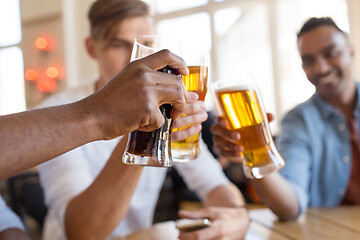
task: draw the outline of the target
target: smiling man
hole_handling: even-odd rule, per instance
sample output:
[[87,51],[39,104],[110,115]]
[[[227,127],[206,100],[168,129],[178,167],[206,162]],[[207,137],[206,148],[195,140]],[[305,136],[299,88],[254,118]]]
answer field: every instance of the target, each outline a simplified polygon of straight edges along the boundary
[[[311,18],[303,26],[299,32],[297,42],[303,68],[309,81],[315,86],[316,92],[309,100],[297,106],[286,115],[282,122],[282,132],[277,139],[277,146],[286,163],[284,168],[278,173],[274,173],[260,180],[254,180],[254,184],[264,203],[268,206],[283,220],[290,220],[295,218],[305,211],[308,207],[331,207],[344,204],[360,204],[360,144],[359,140],[360,102],[359,98],[360,84],[356,82],[351,74],[354,53],[347,35],[335,24],[331,18]],[[213,131],[217,152],[233,161],[243,161],[239,157],[239,151],[230,152],[225,149],[236,149],[230,137],[223,119],[218,119]]]

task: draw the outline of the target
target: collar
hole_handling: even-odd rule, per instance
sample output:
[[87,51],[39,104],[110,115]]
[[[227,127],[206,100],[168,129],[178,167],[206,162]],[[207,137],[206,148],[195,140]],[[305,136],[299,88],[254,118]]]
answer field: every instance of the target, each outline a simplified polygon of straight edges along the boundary
[[[336,108],[322,99],[319,95],[315,93],[311,98],[313,102],[317,105],[319,109],[321,114],[324,118],[325,119],[329,119],[334,116],[338,115],[343,116],[343,114]],[[359,111],[360,111],[360,83],[356,83],[356,88],[357,100],[354,112]]]

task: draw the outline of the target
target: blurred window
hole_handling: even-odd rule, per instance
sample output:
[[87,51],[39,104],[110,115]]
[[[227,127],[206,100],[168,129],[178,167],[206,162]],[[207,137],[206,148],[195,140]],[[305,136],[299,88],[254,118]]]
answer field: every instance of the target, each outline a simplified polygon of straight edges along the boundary
[[[276,114],[275,123],[271,124],[272,132],[277,134],[279,123],[284,114],[297,104],[306,100],[314,93],[314,88],[308,81],[301,67],[301,63],[296,44],[296,33],[307,18],[312,17],[331,16],[344,31],[349,31],[349,26],[346,0],[213,0],[187,0],[182,1],[152,0],[156,27],[157,32],[162,35],[173,36],[187,42],[192,40],[192,45],[203,50],[209,50],[211,54],[211,73],[210,82],[225,79],[234,79],[239,68],[250,69],[261,91],[267,111]],[[209,92],[206,102],[209,110],[214,110],[213,97]]]
[[191,8],[204,5],[209,1],[207,0],[161,0],[155,0],[155,5],[156,11],[160,13],[165,13],[180,10],[182,9]]
[[25,96],[24,89],[23,66],[23,58],[21,49],[18,46],[21,40],[21,26],[20,15],[19,0],[5,1],[7,0],[0,0],[0,115],[13,113],[25,110]]

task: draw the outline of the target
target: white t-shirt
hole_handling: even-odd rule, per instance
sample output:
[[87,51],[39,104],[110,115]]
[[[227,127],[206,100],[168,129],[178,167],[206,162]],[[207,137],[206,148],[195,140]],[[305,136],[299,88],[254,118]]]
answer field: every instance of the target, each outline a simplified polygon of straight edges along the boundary
[[21,220],[6,204],[4,200],[0,194],[0,232],[4,231],[10,228],[18,228],[24,230],[24,228],[23,224]]
[[[41,182],[44,189],[46,203],[49,209],[45,222],[43,237],[44,240],[50,240],[65,239],[64,228],[64,215],[68,201],[86,189],[94,180],[103,168],[120,138],[112,140],[92,142],[75,149],[56,158],[50,161],[40,165],[39,170]],[[145,167],[143,171],[131,201],[127,215],[112,232],[111,237],[124,236],[136,230],[149,227],[152,225],[153,216],[159,193],[162,187],[167,172],[167,168]],[[201,153],[199,158],[189,163],[183,163],[175,164],[175,167],[184,180],[188,187],[196,192],[202,199],[206,198],[207,194],[218,186],[226,184],[229,182],[223,172],[221,167],[208,150],[204,142],[201,139],[200,143]],[[92,81],[90,84],[56,95],[52,96],[44,102],[41,106],[50,106],[68,103],[81,99],[93,93],[95,84]]]

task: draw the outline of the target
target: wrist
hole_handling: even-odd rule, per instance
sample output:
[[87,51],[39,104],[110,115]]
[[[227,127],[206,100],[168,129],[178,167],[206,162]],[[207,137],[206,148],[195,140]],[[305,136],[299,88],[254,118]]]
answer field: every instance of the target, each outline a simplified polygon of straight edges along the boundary
[[91,103],[87,101],[87,98],[70,104],[72,109],[73,109],[73,115],[74,117],[75,115],[78,120],[80,129],[84,130],[83,131],[83,135],[86,139],[88,142],[97,140],[101,140],[105,139],[105,135],[101,127],[100,121],[100,115],[95,112],[97,111],[94,111],[94,107]]

